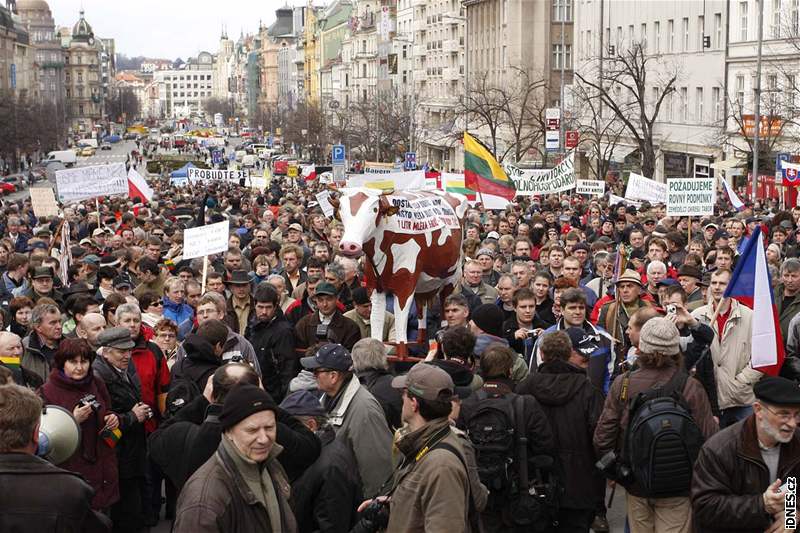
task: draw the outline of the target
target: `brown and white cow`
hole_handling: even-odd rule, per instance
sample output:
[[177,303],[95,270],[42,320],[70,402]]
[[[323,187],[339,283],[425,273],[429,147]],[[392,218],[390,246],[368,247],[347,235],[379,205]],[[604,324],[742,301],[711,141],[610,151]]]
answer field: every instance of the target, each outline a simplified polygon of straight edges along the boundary
[[365,255],[365,276],[367,287],[371,292],[372,312],[370,319],[372,336],[381,339],[386,305],[386,293],[391,292],[396,297],[395,316],[396,337],[399,344],[407,342],[407,320],[413,296],[416,300],[420,321],[420,330],[424,329],[428,302],[439,292],[442,302],[461,278],[463,222],[468,206],[466,197],[437,190],[407,191],[397,193],[358,188],[344,189],[338,203],[338,214],[344,225],[344,232],[339,246],[341,254],[349,256]]

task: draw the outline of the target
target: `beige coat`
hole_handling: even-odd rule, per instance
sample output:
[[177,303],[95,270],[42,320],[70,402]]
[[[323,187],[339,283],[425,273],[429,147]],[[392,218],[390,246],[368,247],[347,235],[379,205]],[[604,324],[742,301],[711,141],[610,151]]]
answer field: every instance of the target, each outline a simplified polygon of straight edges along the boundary
[[[380,340],[384,342],[396,342],[395,325],[395,319],[392,313],[386,312],[384,320],[382,336]],[[371,329],[369,324],[359,315],[355,309],[353,309],[344,313],[345,317],[350,319],[357,324],[361,332],[361,338],[369,338],[371,335]]]
[[764,375],[750,367],[752,348],[751,344],[752,310],[732,299],[730,315],[720,336],[716,319],[712,322],[714,312],[710,305],[705,305],[691,313],[697,320],[711,327],[715,333],[715,337],[710,347],[715,373],[719,408],[724,409],[732,407],[752,405],[755,400],[752,386]]

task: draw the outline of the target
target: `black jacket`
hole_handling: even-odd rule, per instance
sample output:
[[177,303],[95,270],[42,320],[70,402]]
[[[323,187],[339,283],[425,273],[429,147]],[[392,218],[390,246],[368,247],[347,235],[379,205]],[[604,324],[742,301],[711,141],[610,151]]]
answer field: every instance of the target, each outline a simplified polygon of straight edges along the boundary
[[[216,452],[222,433],[218,418],[221,408],[219,404],[210,404],[204,396],[199,396],[185,406],[171,418],[162,423],[158,430],[152,434],[149,440],[151,458],[160,466],[179,490],[193,474]],[[278,424],[276,442],[285,448],[285,452],[279,455],[278,460],[284,468],[291,481],[296,478],[319,457],[321,445],[317,437],[298,420],[279,408],[276,412]]]
[[0,453],[0,531],[7,533],[20,533],[34,530],[52,533],[68,533],[77,532],[94,533],[111,531],[111,521],[99,512],[93,512],[90,507],[94,491],[79,475],[59,468],[36,456],[22,453]]
[[200,391],[204,390],[207,381],[221,364],[220,358],[215,355],[213,346],[206,340],[194,333],[190,333],[186,337],[183,344],[186,356],[175,364],[171,370],[171,382],[174,383],[178,380],[184,378],[193,381],[197,386]]
[[553,431],[563,473],[565,491],[562,495],[560,503],[562,507],[574,509],[596,509],[604,496],[605,479],[594,466],[596,459],[592,441],[595,428],[603,407],[604,399],[602,392],[591,383],[585,371],[560,360],[540,364],[537,372],[529,375],[516,389],[516,393],[531,395],[536,398],[547,416]]
[[717,396],[717,389],[713,362],[710,350],[710,346],[714,338],[714,331],[707,325],[700,323],[694,329],[685,328],[680,331],[682,339],[691,336],[684,352],[684,362],[686,370],[694,373],[695,378],[700,381],[708,396],[713,414],[719,417],[720,413]]
[[378,401],[383,409],[388,424],[391,429],[399,429],[402,425],[401,418],[402,406],[403,404],[401,391],[392,387],[391,382],[394,376],[387,371],[372,369],[356,373],[360,382]]
[[116,447],[120,482],[125,479],[144,477],[146,465],[146,441],[144,425],[138,421],[132,410],[135,405],[141,401],[141,388],[138,376],[132,362],[128,366],[125,379],[120,372],[111,366],[102,356],[97,356],[93,363],[93,369],[95,376],[102,380],[105,384],[111,399],[111,405],[110,410],[118,415],[119,421],[119,429],[123,433]]
[[303,533],[336,533],[349,531],[356,521],[357,516],[356,509],[363,500],[362,486],[355,457],[349,446],[341,439],[337,439],[331,426],[326,426],[316,433],[323,445],[319,458],[292,484],[292,507],[298,523],[298,532]]
[[278,403],[282,400],[288,388],[289,383],[297,374],[298,359],[295,350],[295,341],[293,327],[286,318],[282,310],[277,306],[275,316],[269,321],[252,321],[245,336],[252,344],[262,372],[263,386]]

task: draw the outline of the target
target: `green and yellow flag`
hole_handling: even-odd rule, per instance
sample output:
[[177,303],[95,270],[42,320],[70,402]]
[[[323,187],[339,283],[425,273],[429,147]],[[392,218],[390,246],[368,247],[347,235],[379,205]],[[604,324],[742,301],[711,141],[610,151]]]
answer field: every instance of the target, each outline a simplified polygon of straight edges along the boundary
[[467,188],[478,192],[502,197],[511,200],[516,196],[516,190],[513,182],[506,174],[502,167],[483,144],[466,131],[464,135],[465,171],[465,183]]
[[10,356],[0,356],[0,363],[8,368],[13,371],[18,371],[21,366],[21,361],[20,357]]

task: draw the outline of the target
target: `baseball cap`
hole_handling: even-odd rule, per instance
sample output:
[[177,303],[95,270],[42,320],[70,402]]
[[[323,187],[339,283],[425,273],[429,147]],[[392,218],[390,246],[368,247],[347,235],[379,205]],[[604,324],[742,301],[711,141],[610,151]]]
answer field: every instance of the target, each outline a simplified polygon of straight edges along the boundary
[[327,282],[321,282],[316,286],[315,291],[315,295],[324,295],[337,296],[337,291],[333,285]]
[[570,327],[565,330],[571,341],[573,350],[584,358],[588,359],[597,349],[600,344],[600,339],[599,335],[588,333],[583,329],[579,327]]
[[398,389],[406,389],[413,395],[426,400],[433,401],[439,400],[441,395],[444,393],[448,400],[454,393],[454,384],[452,379],[448,373],[442,369],[427,363],[416,363],[406,375],[395,377],[391,383],[392,387]]
[[352,358],[348,350],[339,344],[328,344],[321,347],[314,356],[301,358],[300,362],[303,368],[310,370],[318,368],[323,368],[342,371],[351,371],[353,362]]
[[302,226],[298,223],[293,223],[289,225],[288,230],[294,230],[302,233],[304,231],[303,230]]

